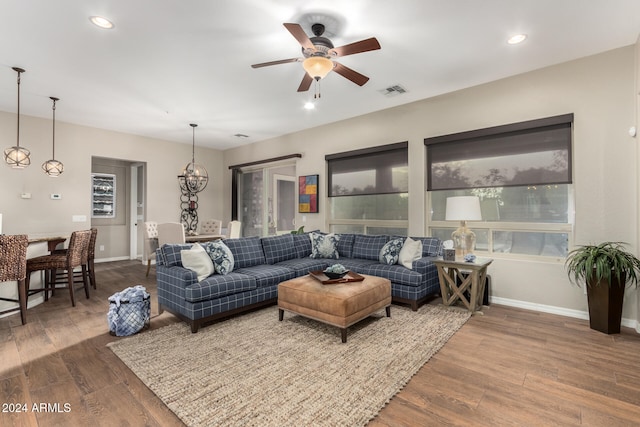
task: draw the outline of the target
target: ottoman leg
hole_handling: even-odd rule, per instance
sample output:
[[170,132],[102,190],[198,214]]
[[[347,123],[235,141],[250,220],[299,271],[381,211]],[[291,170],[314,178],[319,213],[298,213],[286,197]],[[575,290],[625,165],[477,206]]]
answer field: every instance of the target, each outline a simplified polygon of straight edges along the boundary
[[391,317],[390,306],[388,306],[384,309],[386,309],[386,317]]
[[341,328],[341,339],[342,343],[346,343],[347,339],[347,328]]
[[283,319],[284,311],[283,309],[279,309],[279,321],[282,321]]

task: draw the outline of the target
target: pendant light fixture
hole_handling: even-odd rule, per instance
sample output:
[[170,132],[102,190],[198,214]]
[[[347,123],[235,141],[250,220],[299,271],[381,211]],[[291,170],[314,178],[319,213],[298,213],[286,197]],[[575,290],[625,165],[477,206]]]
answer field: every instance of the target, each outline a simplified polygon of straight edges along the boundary
[[183,191],[190,193],[197,193],[205,189],[208,182],[208,174],[205,168],[201,165],[195,163],[195,158],[194,154],[195,150],[195,128],[199,125],[195,124],[189,124],[192,128],[192,158],[191,162],[187,164],[182,173],[178,176],[180,187]]
[[17,138],[16,146],[13,146],[4,150],[4,158],[6,163],[16,169],[22,169],[30,165],[30,151],[24,147],[20,147],[19,141],[20,139],[20,89],[21,73],[25,72],[24,68],[12,67],[13,70],[17,72],[18,76],[17,79],[18,91],[17,114]]
[[53,102],[52,110],[53,110],[53,134],[52,141],[52,159],[47,161],[42,164],[42,168],[47,175],[51,177],[57,177],[62,174],[64,169],[63,164],[59,161],[55,160],[55,115],[56,103],[60,99],[55,97],[49,97]]

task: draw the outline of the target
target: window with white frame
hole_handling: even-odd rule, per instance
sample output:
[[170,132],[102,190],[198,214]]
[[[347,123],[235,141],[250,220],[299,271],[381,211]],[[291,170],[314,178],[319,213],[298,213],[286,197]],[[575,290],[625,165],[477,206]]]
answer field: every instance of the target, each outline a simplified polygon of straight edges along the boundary
[[447,241],[458,225],[445,221],[445,207],[447,197],[467,195],[479,196],[483,220],[469,224],[477,236],[476,249],[487,252],[564,258],[567,254],[572,228],[572,172],[571,149],[573,114],[558,116],[439,137],[424,139],[427,150],[427,185],[430,214],[428,225],[431,234]]
[[408,227],[408,142],[404,142],[334,154],[325,156],[328,169],[328,192],[330,211],[329,220],[329,229],[333,232],[345,233],[388,234],[406,235]]

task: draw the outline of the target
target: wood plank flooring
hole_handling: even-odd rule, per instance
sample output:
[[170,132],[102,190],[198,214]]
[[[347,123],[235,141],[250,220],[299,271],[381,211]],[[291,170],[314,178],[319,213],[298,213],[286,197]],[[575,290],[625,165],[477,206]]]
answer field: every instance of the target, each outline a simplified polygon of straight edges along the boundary
[[[475,316],[418,372],[368,426],[375,427],[450,425],[473,426],[567,426],[578,425],[601,426],[640,426],[640,335],[624,327],[622,334],[609,336],[589,329],[586,321],[494,305],[481,316]],[[28,325],[22,326],[18,314],[0,319],[0,401],[3,405],[0,420],[0,426],[111,426],[115,425],[148,426],[182,426],[181,422],[105,345],[120,338],[109,336],[106,318],[109,295],[130,286],[142,283],[152,295],[152,330],[179,321],[167,312],[158,316],[154,268],[148,279],[144,276],[146,267],[133,261],[96,264],[98,288],[87,301],[82,294],[77,297],[77,306],[72,308],[67,291],[58,292],[49,301],[28,310]]]

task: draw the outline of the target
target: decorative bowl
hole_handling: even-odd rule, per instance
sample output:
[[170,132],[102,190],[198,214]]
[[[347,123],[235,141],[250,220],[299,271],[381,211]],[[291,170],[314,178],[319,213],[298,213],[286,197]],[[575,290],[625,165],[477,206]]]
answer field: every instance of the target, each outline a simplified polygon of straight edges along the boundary
[[326,270],[322,272],[330,279],[339,279],[344,277],[349,271],[347,270],[341,273],[338,273],[327,271]]

